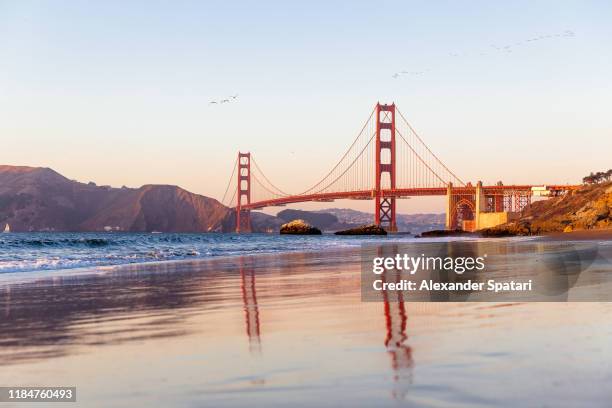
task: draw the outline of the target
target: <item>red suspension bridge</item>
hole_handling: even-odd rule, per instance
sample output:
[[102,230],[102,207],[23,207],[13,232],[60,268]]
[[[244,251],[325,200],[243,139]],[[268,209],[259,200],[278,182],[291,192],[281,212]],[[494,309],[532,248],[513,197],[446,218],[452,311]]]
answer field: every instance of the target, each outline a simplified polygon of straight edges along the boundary
[[250,211],[301,202],[329,202],[339,199],[374,200],[374,223],[392,232],[397,231],[396,214],[396,200],[416,196],[447,196],[446,225],[448,229],[474,230],[499,224],[510,220],[529,204],[533,195],[556,195],[565,193],[577,186],[563,186],[505,185],[483,186],[480,181],[475,185],[465,183],[432,152],[394,104],[389,105],[377,103],[352,144],[326,175],[309,188],[299,193],[288,193],[275,186],[263,172],[251,154],[239,152],[222,201],[225,205],[234,209],[236,232],[251,232]]

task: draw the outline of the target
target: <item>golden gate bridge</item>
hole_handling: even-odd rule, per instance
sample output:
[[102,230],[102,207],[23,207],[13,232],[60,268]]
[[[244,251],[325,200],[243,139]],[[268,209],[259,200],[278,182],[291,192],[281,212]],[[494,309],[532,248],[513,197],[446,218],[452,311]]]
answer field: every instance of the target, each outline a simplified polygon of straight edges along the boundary
[[533,195],[546,196],[562,194],[578,186],[546,185],[503,185],[500,181],[495,185],[485,186],[480,182],[475,184],[465,183],[433,153],[395,105],[377,103],[352,143],[331,170],[311,187],[298,193],[288,193],[275,186],[263,172],[250,152],[239,152],[233,167],[233,171],[221,202],[234,210],[236,232],[251,232],[250,211],[269,207],[304,202],[330,202],[337,199],[374,200],[374,224],[381,226],[392,232],[397,231],[396,214],[396,200],[417,196],[447,196],[446,228],[471,231],[504,223],[514,219],[529,204]]

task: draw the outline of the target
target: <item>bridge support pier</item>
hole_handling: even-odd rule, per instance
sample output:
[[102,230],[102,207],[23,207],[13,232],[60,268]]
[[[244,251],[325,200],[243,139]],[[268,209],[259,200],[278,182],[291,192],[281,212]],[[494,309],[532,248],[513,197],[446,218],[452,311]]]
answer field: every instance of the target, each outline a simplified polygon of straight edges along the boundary
[[246,199],[246,204],[250,204],[251,200],[251,188],[250,153],[244,153],[238,152],[237,193],[236,218],[236,233],[246,232],[251,233],[250,209],[242,210],[242,203],[244,196]]
[[[375,152],[376,156],[375,183],[375,225],[384,227],[390,232],[397,232],[396,215],[396,197],[383,197],[383,175],[388,175],[389,180],[388,183],[390,189],[396,189],[396,173],[395,122],[395,104],[387,105],[376,104],[376,145]],[[389,151],[388,160],[382,160],[382,153],[387,150]]]
[[446,230],[450,230],[453,229],[452,221],[453,219],[453,215],[454,207],[453,209],[452,189],[453,185],[451,181],[447,184],[447,188],[446,199],[447,199],[446,212],[445,226]]
[[474,216],[475,224],[475,230],[479,230],[481,227],[481,213],[486,212],[485,204],[486,202],[482,186],[482,181],[478,181],[476,185],[475,200],[475,212]]
[[531,201],[532,191],[524,186],[511,186],[505,187],[501,182],[494,186],[483,186],[482,182],[478,181],[475,187],[468,183],[465,187],[453,188],[452,183],[448,183],[446,195],[447,201],[445,226],[447,230],[461,229],[468,231],[476,231],[506,223],[517,218],[520,213]]
[[470,183],[464,187],[454,188],[450,181],[447,185],[446,199],[447,197],[446,216],[445,226],[447,230],[463,229],[474,230],[476,223],[478,201],[475,194],[476,190]]

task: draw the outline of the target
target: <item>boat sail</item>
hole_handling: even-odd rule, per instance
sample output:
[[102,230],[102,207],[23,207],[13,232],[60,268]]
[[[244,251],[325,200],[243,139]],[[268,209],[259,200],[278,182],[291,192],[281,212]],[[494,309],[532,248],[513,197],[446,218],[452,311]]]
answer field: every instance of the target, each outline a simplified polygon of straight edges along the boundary
[[11,232],[10,227],[11,226],[7,223],[3,231],[5,233],[9,233]]

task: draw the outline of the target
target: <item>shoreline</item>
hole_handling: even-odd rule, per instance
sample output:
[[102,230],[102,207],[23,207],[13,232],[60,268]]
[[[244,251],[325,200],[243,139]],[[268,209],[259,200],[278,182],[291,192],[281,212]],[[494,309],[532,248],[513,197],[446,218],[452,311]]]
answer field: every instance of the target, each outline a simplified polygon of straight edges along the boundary
[[321,259],[334,258],[337,254],[342,253],[353,256],[359,254],[363,245],[390,244],[402,244],[402,245],[456,241],[472,241],[531,240],[572,241],[599,241],[612,239],[612,229],[598,230],[576,231],[568,233],[559,233],[531,236],[497,237],[499,238],[476,236],[459,236],[449,237],[439,236],[428,238],[423,238],[413,241],[401,241],[391,240],[385,243],[385,239],[365,241],[359,245],[351,246],[330,247],[307,250],[301,249],[237,254],[174,259],[91,266],[68,268],[15,271],[0,273],[0,288],[15,285],[35,284],[42,281],[69,278],[85,279],[89,277],[99,277],[112,274],[121,273],[122,271],[138,269],[142,273],[154,272],[161,269],[202,267],[206,269],[217,264],[222,264],[244,258],[263,260],[273,258],[279,258],[290,257],[294,255],[310,255],[314,258]]
[[[327,234],[328,238],[334,238],[346,243],[346,245],[329,245],[324,247],[308,249],[303,248],[262,251],[247,253],[240,253],[185,257],[172,259],[150,260],[140,260],[133,262],[115,263],[57,268],[39,269],[25,269],[14,271],[0,272],[0,287],[8,284],[29,282],[47,278],[55,278],[75,276],[98,275],[114,272],[118,269],[134,267],[149,268],[154,268],[158,265],[170,264],[199,263],[215,260],[232,259],[247,256],[281,256],[285,254],[307,253],[305,254],[331,253],[343,250],[358,250],[365,244],[394,244],[399,243],[404,244],[412,242],[416,238],[403,235],[396,236],[392,235],[383,237],[343,236],[338,237],[333,234]],[[477,237],[438,237],[428,242],[444,242],[450,240],[473,239]],[[319,240],[319,236],[297,236],[283,236],[282,239],[287,238],[291,239],[300,238]],[[255,234],[256,236],[263,235],[267,236],[270,234]],[[131,235],[127,233],[123,235]]]
[[0,288],[15,285],[22,285],[37,284],[47,281],[76,278],[80,279],[99,278],[124,272],[131,272],[137,268],[139,273],[148,275],[171,269],[181,269],[190,270],[197,268],[207,270],[245,259],[254,260],[257,264],[268,259],[279,258],[291,258],[295,256],[314,255],[312,259],[328,259],[343,254],[358,256],[361,247],[342,247],[307,251],[301,250],[276,252],[226,255],[186,259],[177,259],[128,263],[112,265],[105,265],[85,267],[27,271],[0,273]]

